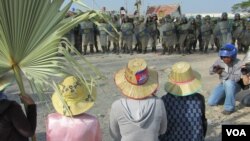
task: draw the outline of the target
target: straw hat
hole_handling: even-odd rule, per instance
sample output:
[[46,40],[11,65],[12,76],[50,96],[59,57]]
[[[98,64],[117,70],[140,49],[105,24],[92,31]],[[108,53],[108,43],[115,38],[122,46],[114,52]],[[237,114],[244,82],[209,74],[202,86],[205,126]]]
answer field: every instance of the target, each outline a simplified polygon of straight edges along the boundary
[[125,96],[126,96],[133,99],[143,99],[150,96],[155,93],[158,87],[158,74],[155,70],[148,69],[147,64],[143,59],[136,58],[131,60],[127,63],[127,67],[120,70],[115,74],[115,82]]
[[2,91],[7,87],[10,85],[11,85],[11,84],[14,80],[14,74],[12,73],[8,73],[10,72],[6,73],[0,76],[0,91]]
[[96,88],[93,86],[89,88],[93,88],[89,90],[88,90],[87,86],[75,77],[74,76],[70,76],[66,78],[65,78],[63,82],[59,85],[60,93],[56,91],[53,95],[52,98],[52,102],[54,107],[57,112],[61,114],[66,116],[77,115],[83,113],[91,108],[94,104],[94,102],[96,98]]
[[185,62],[179,62],[175,64],[172,67],[170,74],[168,75],[168,79],[166,84],[165,85],[165,89],[168,93],[179,96],[185,96],[193,94],[197,92],[201,89],[201,75],[197,72],[193,70],[192,69],[189,63]]

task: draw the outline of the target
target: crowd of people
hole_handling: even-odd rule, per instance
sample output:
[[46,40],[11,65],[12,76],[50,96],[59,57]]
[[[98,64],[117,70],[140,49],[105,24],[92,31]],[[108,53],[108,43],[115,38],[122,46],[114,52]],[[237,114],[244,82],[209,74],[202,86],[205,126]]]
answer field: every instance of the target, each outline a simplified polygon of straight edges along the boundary
[[[204,141],[206,135],[207,127],[205,100],[204,96],[201,92],[202,86],[202,79],[200,73],[192,69],[191,65],[187,62],[182,61],[173,64],[167,78],[165,85],[166,94],[161,97],[157,97],[156,93],[159,88],[158,71],[149,68],[147,62],[141,58],[134,58],[129,60],[125,67],[117,71],[114,76],[114,80],[117,87],[121,92],[122,97],[111,104],[109,127],[110,135],[114,141],[137,141],[141,140],[158,141],[178,141],[189,140]],[[54,92],[51,99],[56,112],[48,115],[46,121],[46,141],[80,141],[84,139],[86,141],[102,141],[102,133],[98,119],[94,116],[86,113],[95,103],[97,94],[96,86],[89,87],[90,84],[86,83],[74,76],[67,76],[59,85],[59,89]],[[249,89],[250,77],[250,54],[247,54],[245,59],[241,61],[237,57],[237,48],[231,43],[222,46],[219,51],[219,57],[209,69],[210,75],[219,74],[220,83],[212,90],[207,102],[209,106],[215,106],[224,102],[224,110],[222,114],[228,115],[235,112],[235,100],[238,93],[243,89],[245,96],[240,99],[241,103],[246,106],[250,105],[249,101],[250,93]],[[27,104],[27,111],[26,116],[17,102],[9,100],[4,91],[11,83],[10,78],[3,74],[0,79],[0,103],[1,107],[0,114],[0,134],[5,140],[18,141],[27,141],[30,136],[34,135],[36,127],[36,105],[30,96],[26,95],[19,96],[23,102]]]
[[[126,53],[133,54],[134,52],[139,53],[145,53],[149,50],[156,53],[158,43],[161,44],[162,55],[166,53],[171,54],[174,52],[184,54],[190,54],[198,51],[202,53],[208,53],[209,46],[219,52],[220,47],[226,43],[238,44],[237,45],[239,52],[247,52],[250,42],[247,40],[250,36],[250,27],[246,19],[242,17],[239,13],[236,13],[234,19],[229,19],[227,13],[223,12],[220,18],[212,17],[208,15],[204,17],[198,15],[188,18],[184,16],[176,17],[168,15],[159,19],[156,14],[149,14],[145,16],[139,15],[136,11],[132,17],[125,14],[127,13],[122,11],[120,15],[108,15],[109,18],[105,19],[100,19],[98,25],[90,20],[84,21],[78,25],[75,29],[69,32],[66,36],[71,42],[82,54],[86,55],[89,49],[89,53],[99,52],[106,53],[111,52],[119,54],[120,53]],[[101,49],[98,49],[100,45]]]

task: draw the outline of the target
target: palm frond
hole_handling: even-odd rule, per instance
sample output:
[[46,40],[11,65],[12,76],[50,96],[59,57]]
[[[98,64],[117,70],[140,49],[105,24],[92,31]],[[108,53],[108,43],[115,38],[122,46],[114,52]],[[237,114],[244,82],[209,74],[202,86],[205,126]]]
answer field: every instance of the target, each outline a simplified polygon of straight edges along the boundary
[[[3,73],[7,71],[14,71],[18,83],[22,93],[26,92],[23,87],[23,81],[21,76],[24,75],[30,82],[32,87],[34,87],[41,92],[45,85],[51,85],[51,77],[55,76],[62,77],[68,75],[76,75],[87,78],[83,79],[92,79],[92,76],[101,76],[101,73],[95,68],[85,59],[81,55],[80,53],[76,53],[79,57],[81,61],[83,61],[85,65],[80,66],[81,64],[76,61],[76,57],[73,57],[68,51],[61,47],[59,43],[63,35],[78,24],[80,22],[98,16],[95,11],[90,11],[75,17],[65,18],[65,14],[69,9],[73,1],[69,2],[65,7],[62,7],[64,0],[1,0],[0,5],[0,73]],[[58,56],[58,50],[60,50],[63,56]],[[73,71],[69,71],[68,68],[74,68]],[[75,50],[71,46],[71,50]],[[87,5],[82,4],[83,6]],[[77,52],[77,50],[73,51]]]

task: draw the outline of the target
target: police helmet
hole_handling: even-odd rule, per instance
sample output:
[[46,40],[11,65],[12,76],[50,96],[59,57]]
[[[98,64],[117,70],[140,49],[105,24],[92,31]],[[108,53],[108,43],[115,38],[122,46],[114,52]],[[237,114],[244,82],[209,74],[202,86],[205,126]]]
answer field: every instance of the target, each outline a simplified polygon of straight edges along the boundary
[[199,13],[197,16],[196,14],[196,19],[201,20],[202,17]]
[[219,55],[222,59],[222,57],[229,57],[233,59],[235,59],[237,56],[237,48],[232,44],[226,44],[220,49],[219,54]]
[[207,19],[208,21],[212,19],[211,18],[209,15],[207,15],[204,17],[206,21]]
[[238,13],[236,13],[234,17],[236,19],[240,19],[240,14]]
[[227,19],[228,18],[228,14],[225,12],[223,12],[221,18],[223,19]]

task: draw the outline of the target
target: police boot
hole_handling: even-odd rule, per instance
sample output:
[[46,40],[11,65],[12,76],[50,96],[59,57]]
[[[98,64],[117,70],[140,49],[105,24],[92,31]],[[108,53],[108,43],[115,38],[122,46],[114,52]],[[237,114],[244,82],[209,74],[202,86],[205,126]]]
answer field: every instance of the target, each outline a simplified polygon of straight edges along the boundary
[[209,53],[207,52],[208,48],[207,45],[204,50],[204,53]]
[[116,52],[116,53],[118,56],[120,52],[119,47],[117,47]]
[[103,55],[105,52],[105,47],[103,46],[101,46],[102,50]]
[[106,46],[106,51],[107,53],[110,52],[110,46]]
[[168,48],[164,47],[162,52],[161,55],[165,55],[165,54],[167,50],[167,49]]
[[108,53],[108,49],[107,46],[104,46],[104,50],[106,54]]
[[98,45],[97,41],[96,43],[95,41],[95,46],[94,44],[97,54],[99,52]]
[[84,50],[83,54],[86,55],[87,53],[87,45],[84,45]]
[[153,46],[152,48],[152,52],[156,52],[156,46]]
[[90,53],[94,53],[93,46],[94,45],[90,45]]
[[133,55],[133,49],[131,47],[129,50],[130,55]]
[[169,46],[168,51],[168,55],[172,54],[174,49],[173,46]]

